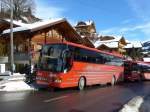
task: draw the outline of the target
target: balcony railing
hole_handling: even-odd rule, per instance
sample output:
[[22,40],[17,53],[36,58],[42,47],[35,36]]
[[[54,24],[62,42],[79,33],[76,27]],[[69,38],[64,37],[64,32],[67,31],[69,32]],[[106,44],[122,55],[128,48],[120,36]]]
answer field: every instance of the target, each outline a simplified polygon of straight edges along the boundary
[[20,62],[29,61],[30,60],[30,56],[29,53],[14,53],[14,61],[16,62]]
[[8,57],[6,56],[0,56],[0,64],[7,63],[8,63]]
[[[29,63],[30,59],[32,58],[30,54],[28,53],[24,53],[16,52],[18,53],[14,53],[14,63]],[[11,62],[10,61],[10,59],[9,55],[7,56],[0,56],[0,64],[7,63]]]

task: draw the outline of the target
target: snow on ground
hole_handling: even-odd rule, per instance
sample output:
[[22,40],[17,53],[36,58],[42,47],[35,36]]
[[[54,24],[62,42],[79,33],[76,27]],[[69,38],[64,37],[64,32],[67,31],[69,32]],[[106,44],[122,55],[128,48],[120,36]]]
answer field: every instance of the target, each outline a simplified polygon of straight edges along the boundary
[[[132,98],[128,103],[123,106],[123,108],[118,112],[145,112],[143,111],[139,111],[139,110],[141,106],[144,101],[143,97],[139,96],[135,96],[137,97]],[[147,112],[147,111],[146,110],[146,112]]]
[[139,112],[150,112],[150,95],[147,95],[144,99],[144,101],[141,106],[139,110]]
[[0,85],[0,91],[21,91],[32,90],[36,90],[34,88],[29,86],[29,85],[24,82],[25,79],[25,75],[23,74],[15,73],[9,77],[8,80],[6,80],[0,81],[1,82]]
[[148,95],[143,97],[139,96],[137,96],[131,99],[128,103],[123,106],[123,108],[118,112],[150,112],[150,94]]
[[25,80],[25,74],[14,73],[12,76],[11,74],[8,80],[10,81],[21,80]]
[[22,91],[29,90],[33,90],[35,89],[31,87],[23,81],[10,81],[12,82],[8,82],[6,83],[1,85],[0,87],[1,87],[0,91]]

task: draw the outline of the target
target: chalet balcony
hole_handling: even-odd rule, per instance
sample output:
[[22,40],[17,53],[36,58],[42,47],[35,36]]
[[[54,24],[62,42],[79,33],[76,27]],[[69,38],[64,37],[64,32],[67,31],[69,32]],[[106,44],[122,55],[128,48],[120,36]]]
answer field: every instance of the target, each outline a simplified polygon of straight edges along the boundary
[[14,62],[17,63],[29,63],[30,57],[29,53],[14,53]]
[[8,57],[6,56],[0,56],[0,64],[7,63],[8,63]]

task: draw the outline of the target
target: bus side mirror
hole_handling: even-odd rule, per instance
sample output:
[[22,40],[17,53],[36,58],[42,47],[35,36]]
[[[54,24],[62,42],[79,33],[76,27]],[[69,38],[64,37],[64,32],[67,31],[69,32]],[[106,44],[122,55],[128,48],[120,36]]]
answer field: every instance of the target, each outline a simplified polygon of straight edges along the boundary
[[67,73],[68,69],[64,69],[64,71],[62,72]]

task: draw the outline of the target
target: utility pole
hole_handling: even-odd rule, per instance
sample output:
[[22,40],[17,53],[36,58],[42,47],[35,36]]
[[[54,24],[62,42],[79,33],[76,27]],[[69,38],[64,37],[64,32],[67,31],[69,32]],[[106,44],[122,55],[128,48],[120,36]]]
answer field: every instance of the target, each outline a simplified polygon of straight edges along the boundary
[[11,72],[12,76],[14,71],[15,70],[14,63],[14,54],[13,41],[13,0],[11,0],[10,8],[11,10],[10,20],[11,18],[10,27],[10,41],[11,53],[9,54],[11,54],[10,58],[11,64]]

